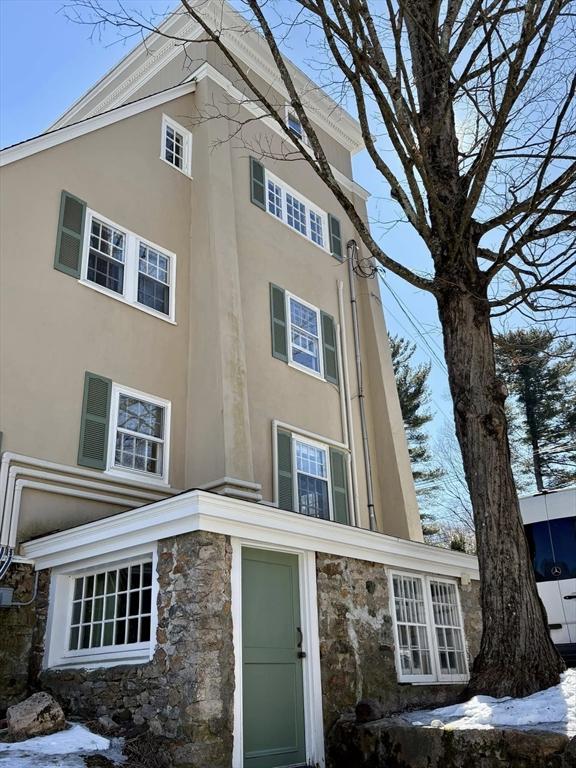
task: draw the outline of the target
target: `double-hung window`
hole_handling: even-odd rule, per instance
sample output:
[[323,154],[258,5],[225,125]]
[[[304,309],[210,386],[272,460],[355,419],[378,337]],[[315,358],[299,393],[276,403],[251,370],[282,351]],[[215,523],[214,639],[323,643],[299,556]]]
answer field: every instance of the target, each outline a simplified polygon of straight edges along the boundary
[[350,524],[349,495],[348,490],[349,454],[342,445],[316,440],[306,434],[291,430],[284,426],[273,426],[274,432],[276,467],[275,497],[279,508],[312,517],[346,524]]
[[94,215],[91,218],[86,279],[91,282],[122,295],[124,291],[124,275],[126,255],[126,234],[119,229],[106,223]]
[[163,115],[162,124],[162,134],[161,157],[165,162],[189,176],[191,175],[192,141],[192,134],[167,115]]
[[176,255],[88,208],[85,202],[63,190],[61,198],[54,267],[64,273],[79,279],[82,284],[160,318],[174,322],[175,316]]
[[174,320],[175,255],[92,211],[87,209],[87,229],[81,276],[81,281],[86,285],[93,287],[143,310],[165,319]]
[[168,471],[171,405],[169,401],[114,383],[108,379],[87,371],[85,378],[78,461],[81,465],[103,470],[126,477],[138,477],[166,483],[168,479]]
[[400,682],[459,682],[468,679],[468,668],[462,620],[456,583],[448,580],[405,573],[391,573],[391,590],[395,637],[397,671]]
[[304,300],[273,284],[270,284],[271,325],[272,335],[272,352],[273,356],[306,373],[334,384],[338,385],[337,327],[332,316]]
[[140,472],[160,478],[163,476],[165,439],[166,406],[145,396],[134,396],[117,388],[113,393],[116,419],[114,439],[113,458],[110,468]]
[[320,310],[290,294],[287,294],[288,307],[289,335],[290,342],[289,349],[289,357],[291,363],[323,378],[323,364],[321,352],[322,345],[321,336]]
[[306,515],[323,519],[330,519],[329,471],[328,452],[326,446],[295,438],[293,442],[294,450],[294,463],[296,470],[296,487],[298,512]]

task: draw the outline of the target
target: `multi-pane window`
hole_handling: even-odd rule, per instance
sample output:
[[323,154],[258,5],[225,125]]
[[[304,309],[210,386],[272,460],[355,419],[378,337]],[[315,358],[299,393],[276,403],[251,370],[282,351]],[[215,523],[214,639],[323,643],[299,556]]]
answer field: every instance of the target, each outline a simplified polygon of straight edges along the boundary
[[109,295],[167,319],[174,320],[175,255],[148,242],[138,235],[120,227],[89,209],[87,213],[87,234],[85,238],[81,281],[85,284],[103,291]]
[[311,210],[310,210],[309,214],[310,222],[310,237],[314,242],[322,247],[324,246],[324,241],[322,217],[318,214]]
[[276,184],[272,180],[268,180],[268,211],[278,218],[282,219],[282,192],[281,187]]
[[321,340],[320,335],[320,315],[319,310],[288,294],[288,304],[290,355],[291,362],[322,376]]
[[184,158],[184,139],[181,133],[177,132],[172,126],[167,125],[165,135],[165,160],[181,170],[182,170]]
[[161,157],[169,164],[186,174],[190,176],[191,170],[191,149],[192,137],[191,133],[164,114],[162,122],[162,146]]
[[118,397],[115,436],[114,458],[113,467],[159,476],[163,475],[164,460],[165,426],[165,409],[162,405],[119,392]]
[[152,594],[152,562],[146,561],[76,577],[73,582],[71,619],[69,633],[68,650],[77,651],[88,649],[109,649],[114,646],[123,646],[140,643],[149,643],[151,638]]
[[287,193],[286,196],[286,213],[288,225],[292,227],[304,235],[306,235],[306,208],[303,203],[291,194]]
[[123,294],[124,284],[124,270],[126,237],[125,233],[101,221],[97,217],[92,217],[90,230],[87,275],[88,280],[117,293]]
[[328,463],[327,450],[323,447],[299,440],[295,440],[295,458],[298,511],[309,516],[325,519],[330,519],[329,492]]
[[169,314],[170,270],[170,262],[169,257],[141,242],[139,248],[138,302],[164,314]]
[[440,670],[443,675],[465,675],[467,670],[466,655],[463,633],[460,623],[460,618],[455,584],[438,581],[430,581],[430,588]]
[[265,172],[266,208],[269,213],[323,249],[327,247],[328,218],[326,213],[319,209],[266,170]]
[[286,115],[286,119],[289,130],[301,140],[305,138],[305,136],[300,120],[294,111],[288,108]]
[[406,574],[392,574],[393,609],[396,638],[396,656],[400,681],[420,682],[434,680],[454,681],[466,679],[468,671],[464,638],[456,585],[452,582]]

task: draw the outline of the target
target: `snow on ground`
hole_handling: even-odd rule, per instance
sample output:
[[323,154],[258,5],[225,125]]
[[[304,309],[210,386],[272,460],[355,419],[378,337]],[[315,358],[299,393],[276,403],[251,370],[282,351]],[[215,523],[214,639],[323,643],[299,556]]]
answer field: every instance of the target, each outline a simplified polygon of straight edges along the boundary
[[561,684],[524,698],[516,699],[508,697],[498,699],[488,696],[475,696],[465,703],[426,711],[414,712],[404,716],[414,725],[430,725],[435,719],[451,729],[484,729],[497,727],[534,728],[564,732],[570,735],[576,735],[576,669],[570,669],[561,675]]
[[121,752],[111,744],[111,740],[93,733],[80,724],[75,724],[68,729],[51,735],[37,737],[18,742],[5,743],[0,741],[0,768],[85,768],[85,763],[82,756],[97,752],[104,753],[111,761],[122,761]]

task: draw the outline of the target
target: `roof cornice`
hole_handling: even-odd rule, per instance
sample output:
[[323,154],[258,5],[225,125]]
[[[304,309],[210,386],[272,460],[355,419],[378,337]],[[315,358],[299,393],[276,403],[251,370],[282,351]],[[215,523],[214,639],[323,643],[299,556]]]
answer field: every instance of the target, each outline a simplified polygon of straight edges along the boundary
[[272,507],[196,490],[178,496],[21,544],[21,555],[34,560],[37,570],[108,554],[190,532],[201,530],[258,542],[355,558],[394,567],[446,576],[479,579],[477,558],[470,555],[332,522],[283,511]]
[[[153,34],[130,53],[56,121],[51,128],[59,128],[74,120],[90,117],[123,104],[181,52],[182,48],[171,40],[163,42],[164,38],[158,34]],[[279,93],[282,98],[288,100],[288,96],[265,40],[247,21],[224,0],[194,0],[193,4],[198,6],[206,20],[212,26],[222,25],[222,38],[232,54]],[[311,118],[323,130],[353,154],[361,150],[364,144],[358,122],[287,58],[286,60],[297,89]],[[164,33],[193,42],[203,35],[202,28],[185,14],[178,10],[168,18],[161,28]],[[104,97],[87,111],[88,104],[99,94],[103,94],[124,73],[124,78]]]

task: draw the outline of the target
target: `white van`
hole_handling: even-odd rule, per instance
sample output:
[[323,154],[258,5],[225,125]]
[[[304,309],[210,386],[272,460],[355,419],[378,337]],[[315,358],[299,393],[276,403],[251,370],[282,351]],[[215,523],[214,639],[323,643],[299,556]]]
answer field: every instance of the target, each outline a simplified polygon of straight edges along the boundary
[[576,487],[541,493],[528,497],[520,498],[520,507],[532,558],[539,593],[546,609],[551,636],[561,653],[569,663],[576,664]]

